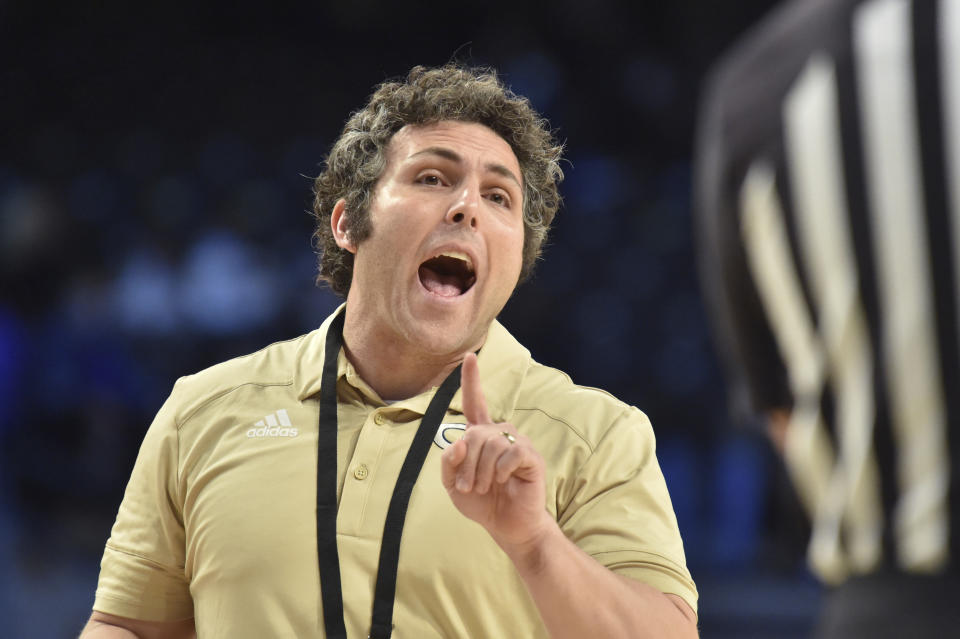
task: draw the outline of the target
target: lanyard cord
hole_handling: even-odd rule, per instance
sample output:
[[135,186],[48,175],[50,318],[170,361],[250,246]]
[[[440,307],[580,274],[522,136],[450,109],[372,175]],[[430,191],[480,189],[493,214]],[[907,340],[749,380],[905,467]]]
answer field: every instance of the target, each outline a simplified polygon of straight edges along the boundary
[[[318,443],[317,497],[317,544],[325,631],[327,639],[346,639],[340,569],[336,538],[337,498],[337,362],[342,343],[344,313],[340,313],[331,323],[328,329],[321,383]],[[388,639],[391,634],[401,538],[406,513],[412,491],[430,449],[434,434],[459,386],[460,370],[459,365],[443,382],[432,399],[417,431],[398,476],[387,512],[381,546],[369,639]]]
[[344,623],[341,580],[336,538],[337,498],[336,490],[337,484],[337,360],[341,346],[344,316],[341,312],[330,324],[326,338],[324,364],[322,373],[319,418],[317,470],[317,543],[325,632],[327,639],[347,639]]

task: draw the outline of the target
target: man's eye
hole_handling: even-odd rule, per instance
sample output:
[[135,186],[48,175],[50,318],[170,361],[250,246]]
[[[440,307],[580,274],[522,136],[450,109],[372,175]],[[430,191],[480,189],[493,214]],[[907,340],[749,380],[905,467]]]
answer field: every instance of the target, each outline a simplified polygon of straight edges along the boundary
[[495,192],[490,194],[488,198],[496,204],[503,206],[509,206],[509,200],[504,194]]
[[442,184],[439,176],[432,174],[422,176],[419,180],[420,182],[427,185],[436,186]]

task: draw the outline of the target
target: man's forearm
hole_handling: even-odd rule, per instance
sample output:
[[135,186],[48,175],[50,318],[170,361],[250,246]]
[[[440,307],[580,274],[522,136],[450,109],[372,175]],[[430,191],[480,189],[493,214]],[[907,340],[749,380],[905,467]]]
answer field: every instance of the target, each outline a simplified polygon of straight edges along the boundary
[[94,611],[89,621],[81,632],[80,639],[196,639],[196,634],[193,619],[169,622],[137,620]]
[[524,549],[504,549],[512,560],[532,597],[552,638],[557,639],[590,637],[595,639],[618,638],[688,639],[698,637],[694,612],[680,599],[675,600],[648,585],[617,575],[601,565],[566,538],[560,529],[554,526],[544,538],[533,547]]
[[137,634],[127,629],[93,620],[90,620],[81,632],[80,639],[140,639]]

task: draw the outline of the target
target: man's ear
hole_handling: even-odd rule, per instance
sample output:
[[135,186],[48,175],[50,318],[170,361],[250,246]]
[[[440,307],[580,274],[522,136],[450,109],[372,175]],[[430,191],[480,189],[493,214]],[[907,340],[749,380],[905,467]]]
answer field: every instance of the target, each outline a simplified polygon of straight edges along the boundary
[[342,198],[336,202],[331,215],[331,228],[336,244],[341,248],[351,253],[356,253],[356,246],[351,237],[348,228],[345,207],[345,200]]

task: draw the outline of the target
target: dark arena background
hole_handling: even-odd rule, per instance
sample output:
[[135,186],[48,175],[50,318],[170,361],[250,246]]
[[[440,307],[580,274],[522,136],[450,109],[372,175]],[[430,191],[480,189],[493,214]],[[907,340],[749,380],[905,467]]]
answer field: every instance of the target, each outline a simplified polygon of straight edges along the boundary
[[700,598],[701,634],[709,638],[802,637],[809,631],[820,593],[803,565],[805,527],[778,461],[757,430],[731,424],[698,290],[691,229],[691,157],[700,81],[720,51],[772,6],[770,0],[645,2],[449,3],[342,1],[327,3],[35,3],[0,1],[0,562],[0,635],[7,637],[71,637],[79,633],[92,605],[100,556],[143,434],[177,377],[315,328],[339,300],[314,284],[315,258],[311,248],[311,179],[350,111],[360,106],[375,84],[419,64],[436,65],[451,59],[497,67],[513,90],[529,97],[567,143],[565,199],[539,270],[509,304],[501,319],[538,360],[569,372],[578,383],[605,388],[649,414]]

